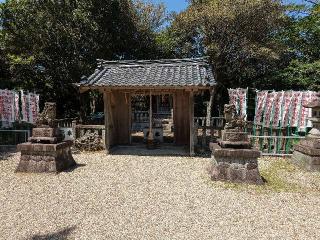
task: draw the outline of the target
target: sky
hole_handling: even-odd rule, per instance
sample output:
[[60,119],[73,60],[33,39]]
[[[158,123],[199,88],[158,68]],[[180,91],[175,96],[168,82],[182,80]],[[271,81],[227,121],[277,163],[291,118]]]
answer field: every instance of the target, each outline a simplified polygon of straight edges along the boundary
[[163,2],[166,6],[168,11],[172,11],[179,12],[183,10],[187,7],[188,3],[186,0],[150,0],[155,3],[159,3]]
[[[166,6],[168,11],[174,11],[179,12],[183,10],[187,7],[188,3],[187,0],[151,0],[152,2],[157,3],[161,3],[161,2],[165,3]],[[285,3],[297,3],[299,4],[303,2],[303,0],[284,0]]]

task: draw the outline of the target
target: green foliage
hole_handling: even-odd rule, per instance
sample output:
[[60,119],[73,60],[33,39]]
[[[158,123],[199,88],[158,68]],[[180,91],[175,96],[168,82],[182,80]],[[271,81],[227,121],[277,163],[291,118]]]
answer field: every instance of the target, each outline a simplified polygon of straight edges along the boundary
[[61,116],[67,116],[72,113],[71,109],[78,109],[78,90],[71,84],[80,81],[82,75],[91,74],[95,67],[96,59],[100,58],[107,59],[142,59],[157,58],[159,53],[156,43],[156,32],[165,19],[165,11],[163,5],[156,5],[139,1],[124,0],[68,0],[64,1],[28,0],[9,0],[1,5],[1,62],[6,62],[9,68],[2,70],[10,72],[11,88],[22,88],[40,93],[42,102],[47,101],[57,101]]
[[316,91],[320,91],[320,60],[309,63],[304,62],[297,60],[292,60],[288,66],[282,70],[280,70],[270,77],[271,81],[272,80],[269,84],[275,86],[274,82],[277,82],[277,89],[288,89],[299,90],[303,89]]
[[[281,57],[282,45],[273,38],[274,34],[284,25],[286,18],[284,14],[283,8],[280,2],[271,0],[263,1],[257,0],[253,1],[233,0],[213,0],[209,1],[192,1],[191,6],[184,12],[178,15],[175,19],[167,34],[176,44],[174,51],[175,56],[200,56],[205,54],[210,56],[216,73],[217,80],[227,86],[241,86],[250,84],[251,79],[256,78],[265,73],[275,66]],[[166,40],[170,45],[172,41]]]
[[289,56],[289,64],[268,76],[272,80],[269,84],[277,83],[279,89],[307,89],[316,91],[320,91],[320,26],[320,3],[310,6],[291,6],[290,10],[297,14],[292,14],[290,25],[278,36],[287,47],[287,51]]

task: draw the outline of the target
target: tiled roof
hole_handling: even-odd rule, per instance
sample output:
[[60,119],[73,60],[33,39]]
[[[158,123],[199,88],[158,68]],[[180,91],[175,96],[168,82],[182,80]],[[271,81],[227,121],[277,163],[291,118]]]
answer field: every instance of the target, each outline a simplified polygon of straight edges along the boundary
[[98,60],[98,67],[92,75],[88,78],[84,77],[78,86],[97,87],[187,87],[200,86],[207,87],[214,86],[216,83],[214,78],[212,69],[208,62],[205,58],[199,58],[195,59],[179,59],[131,61],[110,61]]

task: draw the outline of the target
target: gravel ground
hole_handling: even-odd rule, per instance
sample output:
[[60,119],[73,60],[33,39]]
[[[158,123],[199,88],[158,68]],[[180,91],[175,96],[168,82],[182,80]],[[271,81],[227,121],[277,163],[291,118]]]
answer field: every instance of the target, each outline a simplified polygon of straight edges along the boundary
[[18,162],[19,154],[0,156],[0,239],[144,239],[286,239],[320,239],[320,195],[317,191],[301,193],[272,192],[265,194],[218,187],[210,183],[206,168],[210,165],[210,158],[125,156],[105,156],[102,152],[93,154],[74,154],[75,160],[82,165],[72,171],[58,174],[15,174],[14,170]]

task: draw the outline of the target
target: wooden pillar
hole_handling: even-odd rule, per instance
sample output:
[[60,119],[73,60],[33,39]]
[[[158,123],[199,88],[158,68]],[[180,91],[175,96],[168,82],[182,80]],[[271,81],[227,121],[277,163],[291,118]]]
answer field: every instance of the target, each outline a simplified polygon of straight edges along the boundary
[[127,98],[128,103],[129,119],[129,143],[131,146],[132,142],[132,110],[131,93],[128,93],[128,100]]
[[151,89],[150,92],[150,97],[149,95],[150,99],[149,114],[149,133],[148,140],[152,141],[153,139],[152,124],[152,114],[153,116],[152,109],[152,98]]
[[189,97],[189,112],[190,130],[190,156],[194,156],[195,155],[194,148],[194,94],[191,90]]
[[209,101],[207,105],[207,109],[206,122],[206,126],[208,127],[212,124],[210,124],[211,122],[212,108],[214,97],[214,89],[213,89],[211,90],[210,91],[210,97]]
[[110,146],[110,138],[109,119],[108,102],[108,94],[105,90],[103,93],[104,104],[104,108],[105,124],[104,140],[106,153],[109,154]]

